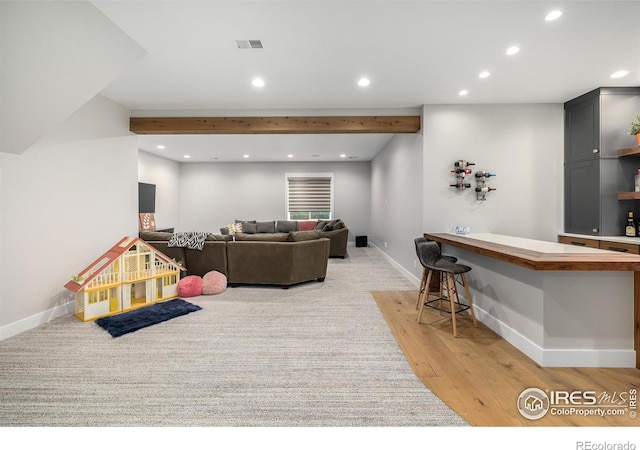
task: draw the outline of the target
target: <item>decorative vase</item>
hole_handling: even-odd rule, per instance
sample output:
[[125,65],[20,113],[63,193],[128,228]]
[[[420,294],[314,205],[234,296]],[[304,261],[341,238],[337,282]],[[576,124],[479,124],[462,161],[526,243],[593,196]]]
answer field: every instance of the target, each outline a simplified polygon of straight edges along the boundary
[[637,141],[639,146],[640,146],[640,133],[638,134],[636,134]]

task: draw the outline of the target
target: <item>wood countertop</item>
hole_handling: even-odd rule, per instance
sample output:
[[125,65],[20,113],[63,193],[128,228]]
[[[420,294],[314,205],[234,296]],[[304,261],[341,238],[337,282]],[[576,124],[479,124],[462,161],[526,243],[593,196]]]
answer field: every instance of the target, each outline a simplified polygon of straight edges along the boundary
[[472,233],[465,235],[459,235],[451,233],[425,233],[424,237],[429,240],[456,247],[478,254],[534,270],[579,271],[640,271],[640,256],[617,252],[544,241],[487,233]]

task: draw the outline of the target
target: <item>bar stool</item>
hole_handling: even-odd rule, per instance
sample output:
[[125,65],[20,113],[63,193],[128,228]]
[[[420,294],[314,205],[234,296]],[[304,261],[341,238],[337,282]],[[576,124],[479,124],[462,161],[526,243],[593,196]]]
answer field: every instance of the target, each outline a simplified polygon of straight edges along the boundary
[[[420,304],[420,300],[425,289],[428,289],[426,285],[428,270],[427,268],[423,267],[423,271],[418,291],[418,293],[415,310],[418,310]],[[418,247],[419,243],[428,242],[426,238],[422,237],[414,238],[414,242],[416,250],[416,254],[419,259]],[[454,263],[458,260],[455,256],[441,255],[442,258]],[[439,284],[440,286],[440,296],[442,296],[442,288],[444,280],[441,275]]]
[[[470,310],[474,326],[477,327],[477,323],[474,311],[471,296],[467,284],[465,274],[471,270],[471,267],[447,260],[441,254],[440,248],[438,243],[428,241],[426,242],[417,243],[418,256],[421,263],[427,271],[426,289],[424,291],[424,300],[421,305],[417,321],[420,323],[423,315],[424,308],[428,307],[452,314],[453,335],[457,338],[457,327],[455,314],[468,310]],[[431,300],[428,297],[428,286],[434,272],[442,276],[445,282],[441,286],[441,292],[438,298]],[[465,291],[465,296],[468,304],[461,303],[458,293],[458,289],[456,285],[455,275],[460,275],[460,282],[463,286]],[[442,308],[443,293],[443,289],[447,289],[447,295],[449,302],[449,309]],[[436,302],[440,302],[440,307],[433,305]]]

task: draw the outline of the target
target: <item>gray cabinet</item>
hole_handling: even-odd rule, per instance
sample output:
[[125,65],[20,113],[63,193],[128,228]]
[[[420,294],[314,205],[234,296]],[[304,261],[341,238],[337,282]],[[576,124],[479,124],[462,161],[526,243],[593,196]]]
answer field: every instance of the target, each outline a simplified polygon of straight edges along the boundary
[[629,122],[640,112],[640,88],[599,88],[565,103],[564,199],[565,221],[565,232],[578,234],[615,236],[624,234],[627,212],[634,211],[634,216],[639,217],[635,208],[628,203],[618,201],[618,191],[629,191],[628,163],[624,165],[619,162],[617,153],[620,148],[632,146],[636,137],[628,135]]

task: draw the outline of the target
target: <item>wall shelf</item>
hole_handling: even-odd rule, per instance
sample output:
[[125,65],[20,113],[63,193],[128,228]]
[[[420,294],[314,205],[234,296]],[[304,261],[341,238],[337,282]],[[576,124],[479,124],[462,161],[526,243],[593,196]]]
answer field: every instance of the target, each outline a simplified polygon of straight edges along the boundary
[[[636,147],[625,148],[618,150],[617,153],[618,157],[635,156],[640,156],[640,146],[634,146]],[[640,192],[618,192],[617,196],[618,200],[640,200]]]
[[640,200],[640,192],[619,192],[617,195],[618,200]]
[[630,156],[635,155],[640,155],[640,146],[636,146],[634,147],[633,147],[621,149],[617,151],[618,157]]

